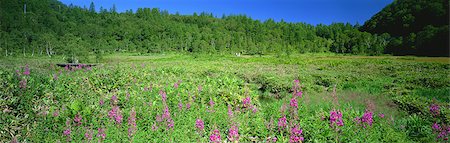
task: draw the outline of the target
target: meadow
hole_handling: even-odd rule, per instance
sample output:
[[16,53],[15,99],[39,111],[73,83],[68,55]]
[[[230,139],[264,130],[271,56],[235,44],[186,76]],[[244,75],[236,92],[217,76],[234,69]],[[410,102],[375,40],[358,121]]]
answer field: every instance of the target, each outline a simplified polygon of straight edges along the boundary
[[55,63],[64,63],[61,57],[17,58],[0,58],[0,71],[0,142],[18,141],[23,142],[194,142],[446,142],[450,133],[450,65],[449,58],[378,56],[353,56],[333,54],[303,54],[280,57],[270,55],[258,56],[242,56],[163,54],[151,55],[115,54],[103,57],[94,67],[57,67]]

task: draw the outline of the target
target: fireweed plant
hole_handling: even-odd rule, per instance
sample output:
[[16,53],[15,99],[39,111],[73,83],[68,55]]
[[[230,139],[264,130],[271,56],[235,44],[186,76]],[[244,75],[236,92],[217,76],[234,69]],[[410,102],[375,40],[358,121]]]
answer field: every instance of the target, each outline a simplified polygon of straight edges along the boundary
[[[11,132],[15,138],[24,142],[406,142],[411,140],[407,133],[411,121],[405,119],[401,120],[393,119],[392,115],[371,110],[342,102],[339,95],[334,87],[331,100],[318,103],[309,101],[315,98],[309,91],[305,80],[287,80],[288,85],[284,93],[268,93],[275,98],[269,100],[262,98],[258,85],[247,85],[245,80],[239,78],[233,74],[217,73],[210,71],[197,75],[183,69],[166,67],[157,69],[150,64],[139,66],[121,66],[89,68],[81,66],[55,70],[45,76],[36,76],[35,67],[26,65],[11,73],[9,79],[16,89],[15,91],[21,98],[26,97],[31,100],[21,100],[17,106],[21,108],[26,104],[35,105],[30,101],[43,101],[34,107],[23,108],[22,114],[33,115],[35,123],[28,126],[34,130],[22,129],[28,134],[27,138],[16,136],[18,132]],[[426,137],[432,136],[433,141],[446,141],[450,132],[450,128],[444,116],[448,107],[439,103],[433,103],[424,109],[434,120],[427,125],[429,131]],[[216,77],[203,79],[204,74]],[[2,114],[7,113],[9,108],[4,108]]]

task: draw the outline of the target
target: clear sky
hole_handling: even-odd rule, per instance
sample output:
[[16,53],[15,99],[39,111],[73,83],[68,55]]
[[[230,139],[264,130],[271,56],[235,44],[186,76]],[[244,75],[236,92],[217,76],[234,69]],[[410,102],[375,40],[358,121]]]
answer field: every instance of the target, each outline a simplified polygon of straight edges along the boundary
[[162,10],[167,10],[171,13],[179,12],[180,14],[191,15],[195,12],[199,13],[204,12],[213,13],[214,16],[220,17],[224,14],[229,15],[243,14],[262,21],[272,18],[276,21],[280,21],[282,19],[288,22],[303,22],[315,25],[320,23],[325,24],[330,24],[334,22],[348,22],[352,24],[358,23],[362,24],[387,5],[393,2],[393,0],[60,0],[65,4],[69,5],[70,4],[89,7],[90,3],[93,1],[97,10],[102,6],[103,8],[108,9],[114,4],[119,12],[123,12],[130,9],[134,12],[139,8],[159,8]]

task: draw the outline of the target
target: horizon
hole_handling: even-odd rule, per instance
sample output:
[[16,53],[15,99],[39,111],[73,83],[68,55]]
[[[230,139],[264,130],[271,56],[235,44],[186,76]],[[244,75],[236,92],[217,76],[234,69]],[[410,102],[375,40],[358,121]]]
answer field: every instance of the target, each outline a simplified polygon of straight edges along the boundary
[[196,0],[185,1],[181,0],[174,0],[170,1],[160,0],[145,1],[139,0],[131,0],[127,1],[113,0],[106,1],[102,0],[61,0],[59,1],[67,5],[72,4],[76,6],[85,7],[89,7],[90,3],[93,1],[97,12],[102,7],[109,10],[114,5],[116,6],[117,12],[124,12],[131,9],[135,14],[138,8],[158,8],[161,10],[166,10],[171,14],[192,15],[195,13],[199,14],[203,12],[210,13],[215,17],[220,18],[224,15],[245,15],[261,22],[271,19],[277,22],[283,21],[291,23],[305,23],[313,25],[323,24],[325,25],[329,25],[333,23],[349,23],[353,25],[358,24],[362,25],[374,15],[383,9],[384,7],[393,2],[393,0],[379,0],[375,1],[371,0],[345,0],[341,1],[329,0],[302,0],[298,1],[290,0],[277,1],[267,0],[257,1],[251,0],[216,0],[212,1]]

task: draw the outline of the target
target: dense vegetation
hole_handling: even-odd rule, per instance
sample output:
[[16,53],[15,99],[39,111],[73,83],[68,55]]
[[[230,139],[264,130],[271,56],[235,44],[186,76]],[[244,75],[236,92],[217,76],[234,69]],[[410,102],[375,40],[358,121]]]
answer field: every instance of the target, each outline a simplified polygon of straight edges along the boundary
[[420,1],[412,0],[396,0],[366,22],[360,29],[373,33],[388,33],[393,37],[391,46],[387,47],[386,52],[401,55],[409,54],[412,55],[441,56],[449,56],[450,53],[449,48],[449,0],[425,0],[427,1],[419,0]]
[[90,142],[204,142],[220,140],[224,141],[257,142],[286,142],[290,141],[319,142],[425,142],[444,141],[448,136],[450,116],[449,101],[449,63],[438,63],[432,58],[374,57],[320,55],[296,55],[290,58],[279,58],[264,56],[227,57],[171,55],[138,56],[124,55],[105,56],[101,64],[91,68],[82,66],[71,69],[58,67],[51,63],[61,62],[61,58],[51,58],[35,60],[22,60],[15,58],[3,58],[0,62],[0,104],[0,143],[15,140],[22,142],[56,142],[61,141]]
[[3,56],[20,55],[65,55],[68,60],[78,56],[95,55],[99,56],[103,53],[128,52],[141,53],[157,53],[174,51],[179,52],[202,53],[236,53],[240,52],[244,54],[279,54],[329,52],[374,55],[382,54],[390,39],[389,34],[373,34],[358,31],[358,26],[341,23],[314,26],[306,23],[297,23],[277,22],[269,20],[263,22],[241,15],[234,15],[217,18],[208,13],[188,15],[171,14],[156,8],[141,8],[134,12],[130,10],[122,13],[117,13],[114,7],[109,10],[101,8],[99,12],[95,11],[95,6],[93,2],[89,7],[67,6],[55,0],[48,0],[10,1],[2,0],[0,4],[1,38],[0,45]]

